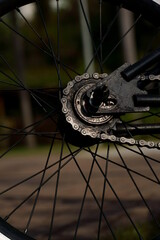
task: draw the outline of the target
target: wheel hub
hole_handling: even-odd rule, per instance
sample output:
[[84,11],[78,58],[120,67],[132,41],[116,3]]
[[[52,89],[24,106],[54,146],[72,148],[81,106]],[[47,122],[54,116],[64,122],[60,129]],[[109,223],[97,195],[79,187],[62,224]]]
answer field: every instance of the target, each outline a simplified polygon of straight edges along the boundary
[[[92,75],[86,73],[80,76],[76,76],[74,80],[68,83],[67,87],[63,91],[64,94],[62,100],[62,111],[65,115],[65,119],[72,127],[72,131],[78,131],[81,135],[81,141],[85,142],[84,141],[84,137],[88,136],[92,138],[91,142],[89,137],[87,141],[87,145],[95,144],[95,141],[100,137],[101,133],[105,132],[111,128],[113,128],[117,120],[113,115],[107,114],[98,114],[91,112],[92,105],[91,101],[94,97],[92,92],[89,97],[86,93],[100,81],[102,81],[108,74],[98,74],[96,73]],[[108,95],[108,99],[107,103],[101,101],[99,105],[102,108],[106,108],[111,109],[115,107],[115,103],[112,100],[113,96]],[[75,143],[77,133],[75,134],[70,134],[72,139],[68,138],[69,142]]]
[[[85,95],[88,90],[93,86],[94,86],[95,82],[95,81],[91,79],[86,83],[85,87],[83,84],[80,88],[76,93],[74,97],[74,108],[79,118],[85,121],[87,124],[100,125],[107,123],[113,118],[111,115],[99,115],[101,116],[94,114],[96,115],[91,115],[89,111],[90,106],[88,106],[89,104],[89,102]],[[101,107],[103,107],[104,103],[103,104],[102,102]]]

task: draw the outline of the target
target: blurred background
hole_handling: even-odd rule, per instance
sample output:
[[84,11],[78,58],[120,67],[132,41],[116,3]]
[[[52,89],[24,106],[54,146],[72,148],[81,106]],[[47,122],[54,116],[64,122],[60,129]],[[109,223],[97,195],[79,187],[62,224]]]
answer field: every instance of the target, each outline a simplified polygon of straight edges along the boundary
[[[86,71],[87,63],[94,59],[87,69],[87,72],[101,72],[96,55],[93,59],[96,47],[98,53],[103,60],[103,72],[109,73],[121,65],[126,61],[132,63],[139,59],[147,52],[153,49],[156,44],[160,38],[152,39],[153,44],[151,45],[150,36],[155,34],[155,29],[148,23],[141,20],[132,30],[123,41],[120,41],[121,36],[133,25],[137,17],[126,10],[121,10],[117,17],[117,9],[105,3],[101,10],[101,19],[98,1],[87,0],[83,2],[87,19],[90,26],[88,30],[80,4],[76,0],[59,1],[59,8],[60,12],[59,17],[60,27],[57,32],[57,1],[47,0],[42,2],[47,29],[48,34],[55,54],[58,54],[58,47],[61,61],[63,66],[67,66],[67,71],[61,66],[60,73],[64,88],[69,78],[72,79],[78,74],[82,74]],[[0,104],[0,132],[4,134],[12,129],[19,129],[29,125],[40,118],[42,110],[30,95],[19,86],[17,86],[16,79],[20,79],[27,88],[33,90],[42,97],[44,91],[48,93],[48,100],[52,105],[54,98],[51,96],[57,87],[57,72],[52,58],[45,49],[40,38],[43,38],[43,42],[48,42],[47,36],[41,20],[40,15],[33,3],[20,9],[21,12],[16,12],[6,15],[0,25],[0,70]],[[38,138],[34,135],[27,138],[19,144],[26,144],[33,148],[38,142],[43,144],[48,142],[46,138]],[[38,131],[53,131],[54,127],[52,122],[40,126]],[[17,136],[15,135],[0,142],[1,146],[9,145],[15,141]],[[111,33],[104,38],[102,48],[98,48],[100,37],[104,37],[107,31]],[[113,20],[113,16],[116,16],[115,20],[111,29],[109,29],[109,25]],[[4,124],[9,128],[3,128]],[[58,46],[58,36],[60,40]],[[29,23],[34,29],[30,28]],[[100,28],[100,20],[102,23]]]

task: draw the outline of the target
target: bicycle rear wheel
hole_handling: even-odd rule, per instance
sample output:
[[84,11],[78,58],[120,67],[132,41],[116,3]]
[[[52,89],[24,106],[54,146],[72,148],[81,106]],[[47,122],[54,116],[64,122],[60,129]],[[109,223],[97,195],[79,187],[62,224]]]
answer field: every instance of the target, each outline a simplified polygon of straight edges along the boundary
[[[64,89],[73,89],[76,82],[85,86],[85,80],[96,79],[98,71],[102,74],[111,72],[122,64],[124,60],[119,57],[121,53],[119,49],[122,39],[118,40],[117,25],[120,8],[124,7],[136,13],[137,18],[130,30],[135,26],[139,32],[144,28],[145,39],[143,46],[140,41],[139,57],[146,54],[145,48],[152,48],[148,39],[148,31],[157,33],[155,40],[151,35],[154,49],[158,45],[159,39],[158,27],[160,23],[160,5],[155,1],[121,1],[72,1],[51,1],[49,6],[46,1],[8,0],[0,0],[1,31],[3,36],[0,49],[0,74],[1,102],[0,137],[0,172],[0,201],[1,205],[0,214],[0,239],[4,240],[33,239],[154,239],[160,239],[159,218],[159,182],[159,148],[151,148],[132,146],[118,142],[103,141],[103,139],[96,139],[76,131],[66,120],[62,111],[61,101]],[[147,112],[120,115],[119,118],[125,127],[123,134],[128,137],[132,137],[129,126],[133,123],[159,122],[159,108],[152,108]],[[79,10],[89,33],[93,47],[93,54],[86,66],[83,65],[83,59],[81,39],[81,30],[79,26]],[[141,136],[138,132],[134,138],[159,142],[159,133]],[[151,84],[144,87],[145,91],[152,92],[158,91],[159,85],[157,81],[154,86]],[[86,121],[96,130],[100,125],[96,126],[91,117]],[[88,2],[90,17],[89,22],[85,5]],[[151,25],[142,20],[142,16],[154,24],[153,29]],[[91,66],[95,69],[90,78],[85,73],[91,71]],[[113,121],[112,128],[114,125],[114,116],[109,116],[105,121]],[[77,85],[74,90],[78,91],[82,86]],[[139,33],[137,40],[141,41]],[[32,114],[26,109],[32,109]],[[140,23],[140,30],[136,24]],[[32,116],[25,122],[29,115]]]

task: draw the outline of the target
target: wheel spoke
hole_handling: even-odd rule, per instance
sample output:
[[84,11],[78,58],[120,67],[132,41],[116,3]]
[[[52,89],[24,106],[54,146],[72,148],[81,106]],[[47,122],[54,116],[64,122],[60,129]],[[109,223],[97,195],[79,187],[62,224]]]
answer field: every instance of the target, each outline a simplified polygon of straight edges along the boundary
[[[94,48],[95,54],[94,53],[94,58],[96,57],[98,61],[98,62],[101,72],[103,72],[102,68],[103,69],[101,61],[97,50],[96,51],[96,46],[94,41],[93,36],[89,22],[87,18],[87,16],[83,5],[82,0],[80,0],[80,4],[81,10],[83,14],[87,28],[91,38],[92,43]],[[91,64],[85,69],[85,71],[86,73]],[[93,60],[94,60],[93,58],[92,62],[93,64]]]
[[[37,187],[34,191],[30,192],[32,193],[30,194],[14,209],[5,217],[5,220],[7,220],[21,207],[30,199],[37,193],[38,190],[39,192],[39,187]],[[57,170],[53,173],[42,183],[41,188],[45,185],[52,179],[53,179],[54,176],[58,174],[59,170],[59,169]],[[70,161],[71,163],[71,160],[73,160],[75,156],[72,154],[70,158],[63,164],[61,166],[60,170],[64,168]],[[81,150],[81,149],[76,153],[77,155]]]
[[100,171],[105,178],[107,183],[108,183],[108,185],[113,193],[118,202],[123,210],[130,221],[138,236],[140,240],[141,240],[143,239],[137,227],[133,221],[131,217],[127,211],[127,210],[118,196],[111,183],[108,178],[106,178],[104,173],[102,169],[97,160],[96,159],[96,163]]
[[60,176],[61,167],[62,163],[62,159],[64,148],[64,137],[62,143],[62,144],[60,152],[60,159],[58,167],[58,171],[57,176],[55,190],[53,204],[52,211],[51,220],[50,224],[49,235],[48,239],[50,240],[52,237],[54,225],[54,220],[56,207],[57,199],[58,191]]
[[[106,181],[108,170],[108,164],[109,154],[110,148],[110,144],[108,144],[107,153],[106,159],[105,170],[105,175],[103,187],[102,197],[101,204],[101,208],[103,211],[104,201],[106,198],[105,199],[106,185]],[[101,231],[102,217],[102,212],[101,210],[99,218],[98,233],[97,239],[99,240],[100,238]]]
[[[102,210],[98,200],[95,194],[94,193],[94,192],[88,182],[82,170],[81,169],[81,168],[78,163],[78,162],[75,157],[74,155],[73,158],[73,159],[78,169],[81,174],[81,175],[85,182],[88,187],[88,188],[90,191],[97,205],[97,206],[102,213],[103,217],[104,218],[107,225],[112,235],[113,239],[117,240],[116,239],[115,235],[108,220],[106,216]],[[67,146],[68,148],[71,154],[72,154],[72,152],[68,144]],[[95,160],[96,162],[96,157]]]
[[17,8],[16,11],[17,9],[17,11],[23,19],[25,22],[29,27],[32,31],[38,38],[41,42],[46,48],[46,50],[47,48],[50,53],[50,49],[43,39],[42,36],[39,35],[39,34],[35,29],[29,22],[25,16],[23,15],[25,14],[22,14],[21,10]]
[[108,54],[103,61],[103,64],[105,64],[113,53],[117,48],[126,36],[135,26],[139,21],[140,20],[142,16],[140,15],[135,21],[133,24],[128,30],[121,38],[115,46]]
[[[77,222],[74,235],[74,239],[78,238],[77,237],[77,235],[80,223],[81,217],[85,202],[88,190],[88,187],[90,183],[90,181],[92,174],[94,166],[95,161],[95,157],[93,157],[93,159],[89,173],[86,186],[83,196],[80,209]],[[95,153],[95,155],[98,150],[99,145],[97,145]]]
[[[131,173],[128,169],[127,165],[124,160],[117,146],[115,144],[115,147],[120,158],[125,167],[130,178],[136,189],[142,200],[144,204],[148,210],[153,219],[157,225],[159,228],[160,226],[160,225],[156,219],[152,211],[147,203],[136,182],[134,179],[134,178]],[[150,168],[151,167],[150,165],[146,159],[145,157],[144,157],[147,162],[147,165],[148,163]],[[156,178],[158,181],[158,182],[160,181]],[[153,171],[152,167],[151,170]]]
[[52,140],[51,144],[47,158],[43,171],[42,175],[40,180],[39,187],[34,200],[32,209],[25,229],[25,234],[29,233],[28,232],[29,227],[31,223],[32,218],[34,214],[36,206],[37,206],[37,202],[39,197],[43,182],[44,182],[44,178],[47,170],[50,158],[53,147],[53,145],[55,141],[55,135]]
[[[121,6],[118,1],[102,0],[88,1],[56,0],[52,1],[38,0],[16,0],[12,3],[8,0],[3,0],[6,10],[0,2],[1,7],[6,13],[0,17],[3,38],[1,46],[0,61],[1,66],[0,75],[1,92],[0,103],[0,152],[1,175],[0,202],[2,206],[0,217],[4,225],[9,223],[21,231],[24,238],[31,239],[29,235],[36,239],[76,239],[80,238],[115,239],[123,238],[129,228],[130,238],[141,239],[148,238],[145,232],[146,226],[153,224],[155,229],[151,236],[159,236],[160,226],[157,209],[160,181],[158,164],[160,164],[159,155],[160,136],[157,131],[160,120],[160,111],[158,107],[152,107],[141,110],[139,106],[133,106],[133,112],[121,113],[121,104],[119,99],[125,100],[125,96],[119,96],[127,89],[128,99],[133,94],[129,87],[131,83],[125,82],[129,88],[118,90],[114,93],[117,75],[112,72],[120,62],[121,53],[120,44],[135,26],[137,35],[140,31],[137,25],[144,25],[144,32],[151,28],[151,35],[153,27],[144,23],[142,17],[148,16],[144,7],[143,14],[126,1]],[[158,80],[151,81],[136,77],[132,82],[135,88],[136,95],[143,92],[156,96],[160,88]],[[134,12],[136,17],[128,30],[119,38],[118,33],[118,16],[123,6]],[[145,50],[155,48],[158,41],[158,34],[155,39],[151,36],[151,42],[147,43],[148,37],[144,38],[140,51],[137,56],[145,55]],[[153,66],[140,74],[150,77],[150,73],[159,74],[158,70]],[[87,50],[85,43],[81,44],[81,33],[86,33],[89,42]],[[123,142],[123,138],[133,138],[135,145]],[[142,139],[151,147],[153,140],[154,148],[141,147]],[[17,52],[22,47],[20,43],[24,44],[21,54],[12,54],[12,47]],[[27,123],[26,115],[33,111],[33,115]],[[107,89],[97,90],[106,81]],[[82,54],[88,52],[88,60],[82,58]],[[99,112],[104,108],[108,111],[107,115]],[[36,148],[31,140],[33,136],[36,140]],[[116,72],[121,76],[122,65]],[[30,107],[21,103],[26,103],[27,95]],[[155,132],[149,132],[153,125],[154,122]],[[139,46],[142,40],[140,36],[137,42]],[[103,134],[111,137],[104,140]],[[142,0],[136,3],[138,9]],[[116,106],[113,114],[112,105]],[[31,15],[26,14],[29,8]],[[144,133],[142,128],[149,129]],[[41,153],[41,145],[45,147]],[[89,68],[94,62],[94,68]],[[4,237],[10,238],[4,232]],[[94,105],[97,101],[99,106]],[[88,3],[88,10],[85,4]],[[11,47],[6,48],[10,43]]]
[[[0,195],[2,195],[10,191],[27,182],[28,181],[29,181],[41,174],[43,174],[44,169],[41,170],[26,178],[15,184],[0,192]],[[72,159],[71,154],[69,154],[67,155],[61,159],[50,165],[45,169],[48,170],[54,167],[59,164],[60,160],[61,162],[67,160],[69,157],[70,161]],[[73,153],[73,156],[75,156],[80,153],[81,149],[77,149],[79,150],[75,150]]]
[[[127,170],[145,179],[154,183],[158,184],[159,186],[159,182],[156,181],[156,180],[142,174],[141,173],[134,170],[130,168],[127,168]],[[118,163],[110,159],[108,159],[108,162],[113,164],[114,165],[119,167],[123,169],[126,169],[125,166]],[[101,159],[105,161],[106,161],[106,158],[98,154],[96,156]],[[86,148],[85,151],[87,151]],[[153,158],[152,160],[154,161]],[[140,156],[140,153],[139,154]]]
[[62,87],[62,82],[60,74],[57,60],[56,55],[54,52],[52,44],[48,33],[47,28],[44,17],[40,4],[40,1],[38,0],[36,0],[37,5],[40,17],[45,31],[49,46],[52,56],[56,69],[58,78],[58,82]]
[[[50,112],[43,118],[37,122],[33,124],[32,123],[29,127],[28,125],[27,128],[30,128],[25,135],[24,135],[19,139],[5,151],[0,155],[0,158],[4,157],[4,156],[14,148],[25,139],[28,135],[29,134],[33,131],[34,131],[34,129],[38,126],[43,122],[44,122],[44,120],[50,117],[54,112],[55,111],[52,111]],[[20,132],[26,129],[26,127],[23,129],[19,130]],[[4,138],[6,139],[9,137]]]
[[9,29],[13,32],[21,37],[22,37],[22,39],[29,43],[31,45],[35,48],[42,52],[46,55],[51,57],[51,53],[44,49],[38,46],[33,42],[27,38],[27,37],[20,33],[15,29],[13,29],[15,28],[11,26],[1,18],[1,22]]
[[[114,24],[117,19],[119,13],[119,9],[111,22],[108,26],[108,27],[103,37],[96,50],[95,51],[94,55],[88,64],[88,65],[85,70],[86,73],[87,71],[94,60],[100,49],[104,42],[107,38]],[[102,65],[103,67],[103,63],[102,61]]]

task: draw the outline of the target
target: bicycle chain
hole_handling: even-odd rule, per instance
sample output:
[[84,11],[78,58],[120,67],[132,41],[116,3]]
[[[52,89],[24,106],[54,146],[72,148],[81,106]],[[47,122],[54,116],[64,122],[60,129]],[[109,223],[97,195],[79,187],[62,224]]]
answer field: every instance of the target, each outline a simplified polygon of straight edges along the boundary
[[[86,79],[93,78],[99,80],[97,79],[102,79],[107,77],[108,75],[105,73],[101,74],[95,73],[91,75],[87,74],[89,73],[84,73],[83,75],[79,75],[75,77],[75,79],[69,82],[68,82],[67,86],[63,91],[63,96],[61,100],[62,106],[62,111],[65,115],[66,119],[67,122],[71,124],[73,129],[80,132],[81,134],[85,136],[89,136],[93,138],[99,138],[100,140],[113,142],[117,142],[123,144],[128,144],[133,146],[135,145],[141,147],[153,148],[157,148],[160,149],[160,142],[157,143],[152,141],[146,141],[142,139],[141,140],[137,140],[133,138],[119,137],[118,137],[114,135],[110,135],[108,132],[104,133],[99,132],[95,131],[95,130],[94,126],[91,132],[91,128],[83,127],[77,124],[70,113],[68,106],[68,98],[67,98],[69,94],[71,89],[73,88],[76,83]],[[147,78],[145,75],[141,75],[140,77],[139,75],[139,79],[143,81],[147,79],[150,79],[151,81],[156,80],[160,80],[160,75],[157,76],[153,75],[149,75]]]

